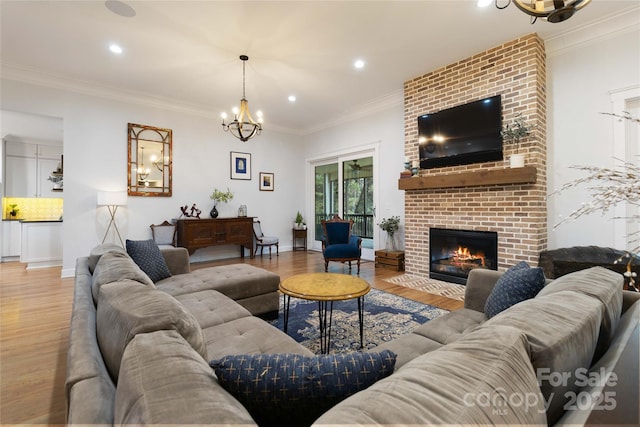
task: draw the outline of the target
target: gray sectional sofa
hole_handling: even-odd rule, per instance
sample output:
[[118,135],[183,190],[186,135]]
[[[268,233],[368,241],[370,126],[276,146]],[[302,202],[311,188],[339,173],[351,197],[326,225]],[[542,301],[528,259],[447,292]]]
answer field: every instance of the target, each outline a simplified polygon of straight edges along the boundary
[[[162,250],[172,276],[154,284],[121,249],[100,246],[88,257],[77,260],[66,384],[67,424],[139,425],[144,424],[256,425],[254,419],[241,402],[223,388],[207,362],[227,355],[285,353],[313,356],[307,349],[256,316],[277,309],[279,276],[245,264],[209,268],[189,272],[188,252],[179,248]],[[598,386],[580,384],[575,374],[610,372],[637,328],[640,316],[640,295],[622,291],[622,275],[597,267],[567,275],[549,283],[536,297],[520,303],[487,320],[483,312],[486,301],[501,273],[487,270],[472,270],[467,285],[464,308],[428,322],[410,333],[373,350],[389,349],[398,355],[394,373],[337,404],[315,421],[315,425],[551,424],[583,424],[592,408],[569,406],[571,396],[585,390],[596,394]],[[553,381],[556,374],[564,375],[565,381]],[[285,413],[282,425],[288,425]]]

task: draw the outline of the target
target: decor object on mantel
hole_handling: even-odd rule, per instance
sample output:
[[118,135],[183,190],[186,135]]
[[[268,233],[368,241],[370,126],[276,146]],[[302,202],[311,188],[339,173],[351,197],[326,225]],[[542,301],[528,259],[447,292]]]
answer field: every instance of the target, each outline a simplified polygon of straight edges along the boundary
[[214,201],[214,205],[210,213],[211,218],[218,218],[218,212],[216,206],[218,202],[222,202],[226,203],[233,199],[233,194],[228,187],[226,192],[219,191],[216,187],[210,197]]
[[223,131],[230,131],[232,135],[244,142],[261,133],[263,120],[261,111],[257,111],[256,114],[259,119],[255,122],[249,111],[248,104],[245,94],[245,65],[249,58],[247,55],[240,55],[240,60],[242,60],[243,68],[243,86],[242,97],[240,103],[240,108],[233,107],[234,120],[227,124],[226,125],[225,120],[227,117],[226,111],[221,114]]
[[386,249],[388,251],[397,251],[395,240],[395,233],[399,228],[399,224],[400,220],[399,216],[393,216],[389,218],[383,218],[379,225],[381,229],[387,232]]
[[188,205],[185,205],[180,208],[182,213],[181,217],[184,216],[184,217],[201,219],[200,218],[201,210],[197,208],[195,203],[194,202],[189,211]]
[[589,4],[591,0],[555,0],[551,1],[547,0],[508,0],[501,6],[498,0],[477,0],[478,7],[484,7],[494,3],[497,9],[505,9],[513,2],[518,9],[531,16],[531,24],[533,24],[540,18],[552,23],[557,23],[562,22],[570,18],[579,10]]
[[534,127],[526,123],[521,113],[518,113],[512,124],[507,124],[501,132],[503,138],[503,142],[507,144],[513,144],[515,147],[515,154],[510,155],[510,167],[513,168],[523,167],[525,162],[524,154],[519,154],[519,148],[520,140],[529,136]]

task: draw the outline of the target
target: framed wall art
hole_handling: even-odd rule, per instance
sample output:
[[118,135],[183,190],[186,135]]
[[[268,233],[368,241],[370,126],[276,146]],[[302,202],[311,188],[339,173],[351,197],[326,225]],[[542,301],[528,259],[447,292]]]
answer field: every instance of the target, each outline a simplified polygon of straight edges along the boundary
[[251,153],[230,152],[230,179],[251,180]]
[[274,191],[274,173],[262,172],[260,172],[259,177],[259,187],[260,191]]

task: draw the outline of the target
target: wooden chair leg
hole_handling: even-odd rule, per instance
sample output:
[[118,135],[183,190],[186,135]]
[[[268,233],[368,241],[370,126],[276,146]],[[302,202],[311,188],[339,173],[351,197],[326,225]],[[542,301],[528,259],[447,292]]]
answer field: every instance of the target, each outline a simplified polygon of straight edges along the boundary
[[358,259],[357,262],[357,272],[358,276],[360,272],[360,261],[362,260]]
[[269,257],[271,260],[272,256],[272,245],[269,245]]
[[325,272],[329,271],[328,270],[328,261],[325,260]]
[[278,243],[274,246],[276,246],[277,256],[279,256],[279,245]]
[[351,261],[348,261],[349,269],[350,272],[352,268]]

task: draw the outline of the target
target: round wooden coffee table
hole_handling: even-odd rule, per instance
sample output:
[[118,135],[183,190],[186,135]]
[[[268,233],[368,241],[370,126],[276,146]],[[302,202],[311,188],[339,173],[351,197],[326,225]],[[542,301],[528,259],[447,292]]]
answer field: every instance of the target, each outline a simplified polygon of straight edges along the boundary
[[[320,340],[321,353],[328,354],[330,342],[333,301],[342,301],[357,298],[358,302],[358,314],[360,334],[360,347],[363,348],[363,315],[364,297],[370,290],[370,285],[363,279],[349,275],[333,273],[309,273],[289,277],[280,283],[279,289],[284,295],[285,300],[284,311],[284,330],[286,334],[288,326],[290,297],[294,297],[307,300],[318,301]],[[327,312],[329,316],[327,321]]]

